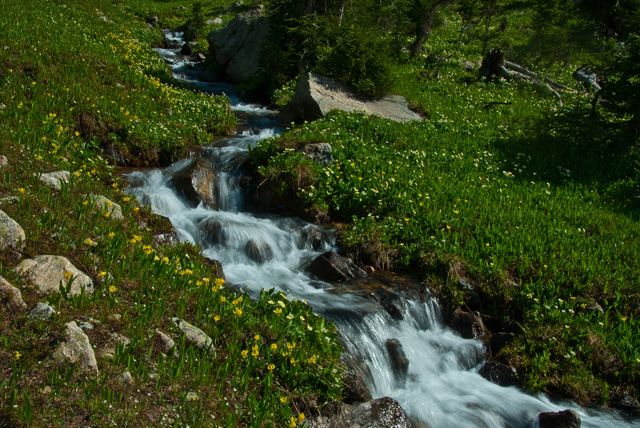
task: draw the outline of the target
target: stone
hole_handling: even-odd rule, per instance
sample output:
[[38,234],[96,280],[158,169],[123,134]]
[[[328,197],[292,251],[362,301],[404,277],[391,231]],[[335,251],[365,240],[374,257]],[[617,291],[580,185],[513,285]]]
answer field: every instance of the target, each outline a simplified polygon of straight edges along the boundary
[[184,334],[187,342],[195,347],[208,353],[209,354],[213,354],[215,350],[212,339],[201,330],[194,326],[184,320],[175,317],[171,320],[177,328]]
[[411,428],[412,425],[408,417],[398,402],[390,397],[384,397],[366,402],[356,406],[342,406],[337,413],[328,420],[324,420],[322,417],[315,419],[311,425],[316,428]]
[[205,21],[207,25],[221,25],[223,24],[223,20],[219,17],[215,17],[217,18],[208,19],[210,20]]
[[190,162],[185,168],[175,173],[170,180],[170,184],[181,192],[188,201],[197,206],[201,202],[213,209],[217,208],[214,192],[214,186],[216,175],[214,168],[210,161],[205,158],[199,157]]
[[342,401],[347,404],[356,404],[372,400],[372,396],[367,384],[366,377],[371,377],[370,367],[365,363],[355,358],[343,355],[346,367],[343,373],[344,387]]
[[389,355],[396,380],[397,383],[400,388],[404,388],[408,373],[409,361],[405,353],[399,340],[395,339],[389,339],[385,342],[385,346]]
[[420,116],[409,109],[409,102],[401,96],[395,95],[389,95],[378,100],[367,100],[358,96],[346,85],[336,82],[329,78],[311,73],[307,73],[299,78],[293,98],[281,111],[281,121],[287,125],[292,122],[299,123],[316,120],[325,116],[332,110],[339,110],[347,112],[362,112],[398,122],[406,122],[423,120]]
[[186,42],[182,45],[181,49],[180,54],[183,55],[187,56],[192,54],[193,50],[192,44],[188,42]]
[[324,253],[316,258],[309,267],[308,270],[322,280],[327,281],[343,281],[365,277],[367,276],[366,272],[351,261],[343,257],[332,251]]
[[101,195],[89,195],[89,198],[94,202],[96,209],[97,209],[106,214],[107,212],[110,213],[110,217],[117,220],[123,220],[124,218],[121,207],[120,205],[116,203]]
[[480,371],[479,374],[486,379],[501,386],[517,386],[520,384],[518,378],[516,369],[512,366],[499,362],[491,360],[486,362]]
[[78,322],[77,324],[80,329],[86,332],[93,330],[95,328],[94,324],[93,324],[89,322]]
[[147,18],[146,22],[154,26],[157,24],[158,24],[159,20],[158,16],[154,15]]
[[245,254],[252,260],[260,264],[264,263],[273,259],[273,251],[269,245],[270,244],[260,240],[252,239],[247,242],[245,246]]
[[121,383],[125,385],[130,385],[133,383],[133,379],[131,374],[129,371],[125,371],[117,377],[117,380]]
[[515,334],[506,332],[499,332],[491,334],[490,345],[492,354],[495,355],[508,344],[512,342],[515,338]]
[[539,428],[579,428],[581,425],[581,420],[579,415],[574,410],[566,410],[559,412],[543,412],[538,415]]
[[238,0],[231,5],[230,10],[232,12],[237,10],[244,5],[242,0]]
[[640,403],[635,399],[628,395],[627,396],[614,398],[609,402],[609,406],[622,411],[627,415],[634,418],[640,416]]
[[159,330],[155,330],[155,343],[157,347],[161,352],[166,354],[170,352],[175,346],[175,342],[166,334]]
[[203,62],[206,60],[206,56],[205,55],[201,53],[196,53],[198,54],[195,54],[190,57],[192,61],[197,62]]
[[482,315],[478,312],[468,312],[464,311],[460,308],[457,308],[453,315],[451,323],[451,328],[459,333],[464,339],[479,339],[485,342],[489,342],[491,334],[485,326],[482,320]]
[[200,229],[205,235],[206,240],[210,243],[214,245],[219,244],[224,244],[226,239],[225,232],[221,222],[211,217],[210,217],[200,222],[199,227]]
[[322,165],[327,166],[331,164],[334,160],[332,154],[332,148],[330,144],[326,143],[313,143],[305,145],[302,149],[302,151],[307,158]]
[[0,155],[0,168],[4,168],[8,166],[8,159],[6,156],[2,155]]
[[[18,273],[25,277],[30,279],[34,285],[36,285],[40,294],[58,293],[60,285],[66,286],[69,280],[73,278],[69,292],[70,295],[79,295],[84,288],[86,294],[93,294],[94,290],[93,281],[85,274],[79,270],[66,258],[61,256],[47,255],[40,255],[31,259],[23,260],[17,267]],[[65,272],[67,275],[72,274],[69,278],[65,277]]]
[[117,343],[119,343],[126,347],[131,343],[130,339],[124,336],[114,332],[115,333],[111,333],[111,338]]
[[3,252],[7,250],[13,250],[19,252],[23,251],[25,246],[26,238],[24,230],[17,222],[7,215],[4,211],[0,210],[0,252]]
[[20,290],[12,285],[0,276],[0,306],[5,306],[13,310],[23,310],[27,307],[22,298]]
[[28,318],[33,319],[39,319],[48,320],[52,318],[55,314],[54,308],[47,304],[48,303],[40,302],[30,311]]
[[165,233],[157,234],[152,237],[153,241],[156,246],[173,246],[178,245],[180,241],[178,233],[174,231],[172,231]]
[[463,70],[467,72],[471,73],[475,72],[476,68],[476,64],[470,61],[462,61],[460,64]]
[[54,358],[61,362],[66,361],[73,364],[76,364],[79,369],[83,371],[97,376],[99,372],[94,352],[88,337],[77,325],[74,320],[65,324],[65,329],[64,333],[65,339],[54,353]]
[[269,22],[263,10],[252,10],[245,13],[239,14],[223,28],[210,32],[207,37],[210,55],[224,70],[228,78],[235,83],[240,83],[248,80],[262,69],[261,62],[261,51],[269,30]]
[[189,391],[186,396],[186,400],[189,401],[195,401],[199,400],[199,396],[194,392],[193,391]]

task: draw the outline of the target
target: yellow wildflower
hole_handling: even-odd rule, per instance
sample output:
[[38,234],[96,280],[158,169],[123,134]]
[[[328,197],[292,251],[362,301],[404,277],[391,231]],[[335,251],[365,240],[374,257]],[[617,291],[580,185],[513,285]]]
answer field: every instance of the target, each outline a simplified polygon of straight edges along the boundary
[[254,340],[258,341],[261,338],[259,334],[258,336],[257,333],[254,337]]
[[278,347],[276,343],[272,343],[270,346],[271,349],[274,350],[278,348],[276,347]]
[[22,355],[19,351],[14,351],[14,358],[15,360],[19,360]]
[[241,352],[241,356],[243,357],[246,357],[248,353],[248,350],[244,349],[246,350],[242,350]]
[[273,364],[269,364],[267,367],[267,369],[271,371],[275,369],[275,365]]
[[281,403],[286,403],[288,399],[289,398],[285,396],[281,396],[280,399]]
[[117,290],[118,289],[114,286],[112,284],[109,288],[109,292],[111,293],[115,293]]

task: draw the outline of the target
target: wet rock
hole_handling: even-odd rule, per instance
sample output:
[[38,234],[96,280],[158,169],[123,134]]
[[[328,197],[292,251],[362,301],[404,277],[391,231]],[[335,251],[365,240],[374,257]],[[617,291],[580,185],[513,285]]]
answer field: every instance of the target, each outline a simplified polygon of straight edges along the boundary
[[17,222],[7,215],[4,211],[0,210],[0,253],[9,250],[20,252],[24,249],[26,238],[24,230]]
[[158,16],[154,15],[155,16],[151,16],[146,19],[146,23],[150,24],[154,26],[158,24],[159,20]]
[[261,264],[271,260],[274,258],[273,251],[269,245],[269,244],[263,241],[251,239],[247,243],[245,247],[245,254],[252,260],[256,262]]
[[487,361],[478,374],[492,382],[502,386],[518,386],[519,382],[516,369],[512,366],[495,361]]
[[0,307],[4,306],[12,310],[22,310],[26,309],[26,305],[23,300],[20,290],[12,285],[0,276]]
[[301,237],[303,241],[299,244],[300,248],[305,248],[307,247],[306,243],[310,243],[314,251],[317,251],[321,249],[325,241],[325,240],[321,232],[316,228],[311,225],[308,225],[302,230]]
[[390,339],[385,342],[385,346],[389,355],[394,373],[395,376],[400,388],[403,388],[406,382],[408,371],[409,361],[405,353],[399,340],[395,339]]
[[97,210],[105,214],[109,213],[110,218],[117,220],[123,220],[124,218],[121,207],[120,205],[101,195],[94,195],[92,194],[87,196],[94,204]]
[[200,329],[181,319],[175,317],[171,320],[177,328],[184,334],[187,342],[199,349],[211,354],[215,352],[212,339],[201,330]]
[[612,399],[609,404],[613,408],[620,410],[626,414],[631,417],[636,417],[640,416],[640,405],[637,400],[632,397],[627,395],[623,397],[619,398]]
[[55,172],[43,173],[40,177],[40,181],[56,190],[60,191],[63,184],[68,184],[70,179],[70,171],[53,171]]
[[201,202],[213,209],[217,208],[214,193],[214,186],[216,175],[214,168],[206,158],[197,158],[185,168],[177,173],[171,178],[170,183],[183,194],[188,201],[197,206]]
[[490,345],[491,351],[494,356],[503,348],[508,344],[512,342],[515,338],[515,334],[511,333],[503,332],[500,332],[491,334]]
[[28,278],[36,285],[40,294],[58,293],[61,284],[66,287],[69,280],[73,279],[69,292],[70,295],[79,295],[83,289],[86,294],[93,294],[94,290],[93,281],[86,275],[75,267],[69,260],[62,256],[46,255],[40,255],[31,259],[25,260],[17,266],[17,270],[23,277]]
[[157,347],[162,353],[166,354],[170,352],[175,346],[175,342],[166,334],[159,330],[155,330],[155,338],[154,342]]
[[206,60],[206,56],[205,55],[201,53],[198,53],[191,56],[190,59],[195,62],[203,62]]
[[48,320],[52,318],[55,314],[54,308],[47,304],[43,302],[39,302],[30,312],[28,318],[35,319],[39,319]]
[[383,397],[352,407],[344,407],[341,412],[333,417],[326,426],[333,428],[410,428],[411,426],[409,419],[399,403],[395,400],[389,397]]
[[261,62],[261,51],[269,30],[269,21],[262,10],[253,10],[238,15],[223,28],[210,32],[207,37],[209,44],[210,57],[214,58],[217,63],[222,66],[229,79],[236,84],[247,80],[256,74],[262,69]]
[[379,100],[367,100],[358,96],[347,86],[323,76],[308,73],[299,79],[292,101],[281,110],[281,119],[283,123],[288,125],[292,122],[301,123],[305,121],[312,121],[325,116],[333,109],[349,112],[361,111],[399,122],[406,122],[420,120],[422,118],[409,109],[407,100],[400,96],[394,95],[387,96]]
[[200,230],[204,233],[206,238],[208,242],[215,245],[218,244],[224,244],[226,239],[225,238],[224,229],[221,222],[213,218],[208,218],[204,220],[199,224]]
[[334,160],[332,154],[332,148],[330,144],[326,143],[313,143],[305,145],[302,149],[302,151],[307,158],[322,165],[326,166],[331,164]]
[[131,374],[129,371],[125,371],[117,377],[117,380],[121,383],[125,385],[130,385],[133,383],[133,379]]
[[538,415],[539,428],[579,428],[581,425],[581,420],[578,414],[572,410],[565,410],[557,413],[551,412],[545,412]]
[[54,353],[54,358],[59,361],[65,361],[74,364],[83,371],[95,375],[99,373],[95,355],[89,339],[83,331],[73,321],[65,324],[65,340]]
[[347,404],[354,404],[366,402],[372,400],[372,396],[367,386],[365,376],[371,377],[370,370],[367,364],[354,358],[345,357],[348,358],[345,360],[346,368],[343,374],[344,383],[343,398],[343,402]]
[[367,276],[366,272],[351,261],[343,257],[332,251],[329,251],[317,257],[308,268],[308,270],[319,278],[325,281],[343,281],[365,277]]
[[451,328],[459,333],[463,338],[470,339],[479,339],[487,343],[490,339],[490,333],[483,323],[481,314],[477,312],[464,312],[461,308],[457,308],[453,315],[451,323]]
[[4,168],[8,166],[8,159],[6,156],[2,155],[0,155],[0,168]]
[[190,42],[186,42],[182,45],[181,49],[180,54],[183,55],[187,56],[192,54],[193,52],[193,47],[191,43]]

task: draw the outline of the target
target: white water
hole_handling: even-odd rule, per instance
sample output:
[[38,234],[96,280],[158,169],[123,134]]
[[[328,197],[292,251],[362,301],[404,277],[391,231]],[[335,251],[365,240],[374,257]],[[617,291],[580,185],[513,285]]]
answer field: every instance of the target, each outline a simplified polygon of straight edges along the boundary
[[[388,396],[398,400],[409,416],[424,423],[428,427],[535,427],[538,413],[572,408],[580,414],[583,427],[638,427],[638,421],[626,421],[612,412],[585,410],[572,403],[553,403],[543,395],[533,396],[515,387],[501,387],[486,380],[477,373],[484,363],[482,344],[476,340],[463,339],[443,325],[436,302],[432,298],[423,303],[415,296],[395,295],[395,301],[403,317],[392,318],[376,300],[361,292],[335,289],[332,285],[311,278],[303,269],[318,255],[335,247],[332,232],[297,219],[272,216],[256,216],[244,211],[244,199],[239,183],[242,178],[241,164],[249,147],[258,141],[278,133],[275,114],[264,107],[241,103],[235,96],[231,96],[232,109],[250,115],[249,122],[261,131],[247,131],[206,148],[204,152],[219,172],[216,182],[218,211],[201,206],[194,207],[182,198],[170,185],[170,178],[194,160],[183,160],[166,169],[129,174],[130,181],[141,185],[129,188],[128,192],[152,207],[154,212],[169,217],[182,240],[200,244],[206,256],[221,261],[228,282],[244,289],[253,296],[258,295],[261,288],[277,288],[309,302],[317,312],[335,321],[344,341],[346,352],[366,369],[364,375],[374,398]],[[399,340],[409,362],[408,375],[405,383],[398,379],[385,346],[387,339]],[[209,92],[218,93],[234,89],[226,85],[199,82],[200,87]],[[264,250],[260,252],[268,261],[249,257],[246,249],[251,241]],[[185,62],[178,59],[178,76],[189,75],[182,72]],[[170,55],[163,49],[161,55]]]

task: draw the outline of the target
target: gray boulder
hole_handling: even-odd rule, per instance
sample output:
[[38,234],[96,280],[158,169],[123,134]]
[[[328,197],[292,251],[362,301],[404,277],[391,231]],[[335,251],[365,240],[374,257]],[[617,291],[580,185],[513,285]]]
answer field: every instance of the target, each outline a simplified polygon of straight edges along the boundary
[[121,207],[120,205],[101,195],[95,195],[91,194],[93,195],[88,195],[88,198],[93,201],[96,208],[105,214],[108,213],[111,218],[118,220],[123,220],[124,218]]
[[17,266],[17,270],[22,276],[31,280],[37,287],[40,294],[58,293],[60,285],[66,286],[69,280],[73,278],[69,293],[71,295],[79,295],[84,288],[86,294],[93,294],[94,290],[93,281],[85,274],[79,270],[66,258],[61,256],[47,255],[40,255],[31,259],[25,260]]
[[403,388],[406,382],[407,375],[408,373],[409,361],[405,353],[399,340],[395,339],[389,339],[385,342],[385,346],[389,355],[396,380],[399,386]]
[[56,190],[61,190],[63,184],[68,184],[70,177],[70,171],[55,171],[54,172],[44,173],[40,175],[40,181]]
[[329,251],[322,254],[316,258],[308,268],[309,271],[324,281],[343,281],[365,277],[367,276],[366,272],[351,261],[343,257],[332,251]]
[[166,354],[174,348],[175,342],[166,334],[161,331],[156,329],[155,332],[155,336],[154,343],[161,352]]
[[38,319],[49,320],[54,316],[55,312],[54,308],[47,304],[48,303],[40,302],[30,311],[28,318],[33,319]]
[[185,335],[186,342],[194,346],[199,349],[211,354],[215,353],[215,350],[212,339],[208,335],[198,328],[183,320],[175,317],[171,320],[177,328]]
[[307,158],[322,165],[326,166],[331,164],[334,160],[332,154],[332,148],[330,144],[326,143],[312,143],[305,145],[302,149],[302,151]]
[[0,210],[0,252],[8,250],[12,250],[20,252],[24,249],[26,237],[23,229],[17,222],[7,215],[4,211]]
[[518,386],[519,382],[516,369],[513,366],[491,360],[486,362],[480,371],[479,374],[488,380],[502,386]]
[[258,9],[237,15],[226,27],[210,32],[208,37],[210,57],[215,59],[218,64],[222,66],[230,80],[236,83],[246,81],[261,70],[260,58],[261,50],[269,30],[269,22],[263,11]]
[[5,306],[11,309],[18,310],[22,310],[26,309],[26,305],[23,300],[20,290],[12,285],[0,276],[0,307]]
[[367,100],[355,94],[348,86],[323,76],[309,73],[299,79],[292,101],[281,110],[282,123],[287,124],[293,122],[298,123],[315,120],[325,116],[332,110],[336,109],[347,112],[362,112],[379,116],[383,118],[399,122],[406,122],[422,120],[420,116],[408,108],[408,102],[404,97],[396,95],[390,95],[378,100]]
[[215,210],[217,206],[214,193],[214,187],[216,176],[213,166],[206,158],[196,158],[185,168],[174,174],[170,181],[171,185],[183,193],[187,200],[197,206],[201,202]]
[[97,363],[94,352],[89,339],[83,331],[73,321],[65,324],[65,340],[53,354],[55,359],[62,362],[66,361],[70,363],[75,364],[83,371],[95,375],[99,373]]
[[328,418],[319,417],[312,421],[309,425],[315,428],[411,428],[412,424],[406,414],[397,401],[389,397],[383,397],[355,406],[350,406],[346,405],[341,407],[336,414]]
[[245,253],[249,258],[258,263],[264,263],[273,259],[273,251],[269,245],[270,244],[260,240],[252,239],[247,242],[245,249]]

